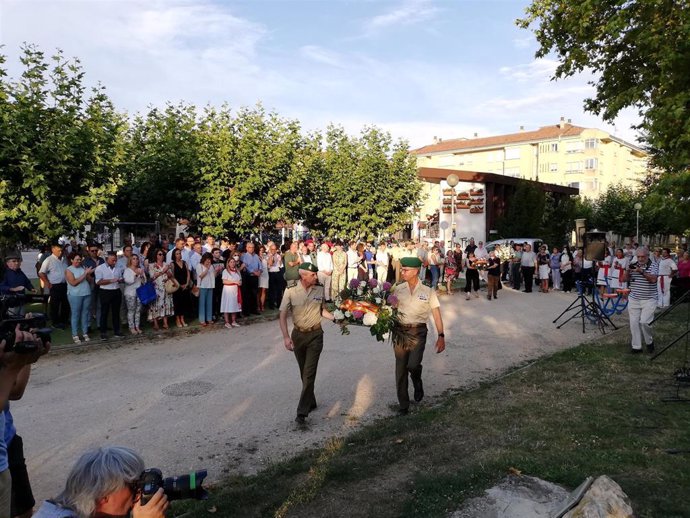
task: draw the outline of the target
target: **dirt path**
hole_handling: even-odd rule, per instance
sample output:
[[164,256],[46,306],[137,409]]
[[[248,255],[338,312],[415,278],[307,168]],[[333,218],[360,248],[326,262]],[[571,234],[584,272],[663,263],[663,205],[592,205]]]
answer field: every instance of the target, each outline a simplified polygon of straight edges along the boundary
[[[374,419],[391,415],[395,404],[394,361],[390,346],[375,342],[366,329],[354,328],[351,335],[343,337],[333,325],[325,323],[326,337],[315,388],[319,407],[310,417],[308,430],[298,430],[293,422],[300,385],[295,357],[284,350],[277,322],[266,322],[229,331],[221,329],[175,338],[123,344],[120,348],[91,350],[45,357],[36,365],[24,399],[12,406],[18,431],[23,436],[29,471],[37,500],[53,497],[63,484],[67,470],[84,448],[105,444],[129,445],[142,453],[148,465],[162,468],[168,475],[198,467],[209,469],[209,480],[217,480],[227,473],[254,473],[271,462],[323,443],[329,437],[346,433]],[[557,331],[551,321],[575,298],[567,293],[527,294],[505,289],[499,292],[500,300],[490,302],[484,297],[467,301],[460,295],[441,297],[448,350],[437,356],[431,346],[436,334],[431,332],[424,363],[425,405],[449,389],[464,387],[496,376],[515,365],[599,336],[592,327],[585,336],[575,321]]]

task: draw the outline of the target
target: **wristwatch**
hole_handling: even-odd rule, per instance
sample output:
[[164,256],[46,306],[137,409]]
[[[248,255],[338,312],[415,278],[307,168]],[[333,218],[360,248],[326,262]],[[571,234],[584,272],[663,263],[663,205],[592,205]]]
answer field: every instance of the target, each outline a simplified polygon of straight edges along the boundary
[[438,337],[440,338],[441,337],[445,338],[445,334],[443,333],[438,333]]

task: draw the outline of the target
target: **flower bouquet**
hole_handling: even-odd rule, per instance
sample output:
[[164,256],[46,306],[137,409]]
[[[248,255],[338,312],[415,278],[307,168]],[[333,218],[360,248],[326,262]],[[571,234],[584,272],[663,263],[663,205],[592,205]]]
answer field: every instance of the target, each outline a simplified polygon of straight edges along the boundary
[[349,334],[348,325],[357,325],[369,327],[371,335],[376,337],[377,341],[383,341],[389,338],[392,329],[398,318],[398,301],[396,296],[390,293],[392,286],[389,282],[380,282],[374,278],[367,281],[361,281],[357,279],[351,279],[347,286],[335,297],[333,305],[329,308],[334,315],[335,322],[339,324],[343,335]]
[[487,269],[488,267],[488,262],[487,260],[482,258],[483,259],[478,259],[474,262],[474,266],[475,266],[477,270],[482,271]]

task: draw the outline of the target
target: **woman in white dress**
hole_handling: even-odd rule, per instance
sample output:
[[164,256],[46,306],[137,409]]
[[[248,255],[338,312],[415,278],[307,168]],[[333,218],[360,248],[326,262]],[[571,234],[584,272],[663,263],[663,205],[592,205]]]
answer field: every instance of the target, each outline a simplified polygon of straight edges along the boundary
[[599,288],[600,295],[603,295],[606,291],[606,289],[611,271],[611,266],[613,259],[610,254],[608,248],[605,248],[605,256],[603,260],[597,262],[597,279],[596,283]]
[[229,258],[226,264],[226,268],[222,274],[223,289],[221,301],[221,311],[224,315],[226,329],[240,326],[236,321],[236,314],[242,312],[241,297],[241,293],[239,289],[242,283],[241,275],[236,266],[236,262],[234,258]]
[[616,249],[616,255],[612,260],[612,265],[609,272],[608,283],[611,289],[626,288],[628,283],[625,280],[625,270],[627,269],[629,262],[629,258],[624,253],[623,249]]
[[259,249],[259,255],[262,265],[262,270],[259,279],[258,302],[258,308],[259,312],[263,312],[265,308],[266,295],[269,285],[269,274],[268,269],[266,247],[262,244]]

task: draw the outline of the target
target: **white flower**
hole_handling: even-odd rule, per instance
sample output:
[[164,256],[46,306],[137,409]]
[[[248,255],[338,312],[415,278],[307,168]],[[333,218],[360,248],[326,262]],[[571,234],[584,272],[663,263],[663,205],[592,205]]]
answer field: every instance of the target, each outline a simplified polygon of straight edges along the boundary
[[379,288],[378,286],[372,289],[373,293],[377,294],[381,292],[380,286]]
[[366,281],[360,281],[360,288],[364,288],[367,284]]
[[389,338],[390,334],[390,332],[387,332],[382,335],[382,337],[385,341],[386,340]]
[[345,315],[341,310],[337,309],[333,312],[334,318],[336,320],[343,320],[345,317]]
[[380,305],[382,302],[382,298],[378,297],[376,299],[375,297],[375,302]]
[[349,311],[346,311],[344,314],[345,317],[350,318],[352,315],[353,314]]
[[372,326],[376,324],[378,319],[376,315],[374,313],[370,312],[366,312],[363,317],[363,324],[366,326]]
[[357,291],[357,295],[361,296],[362,294],[363,296],[363,290],[362,288],[358,288]]

